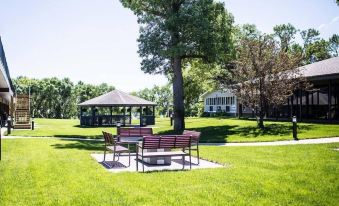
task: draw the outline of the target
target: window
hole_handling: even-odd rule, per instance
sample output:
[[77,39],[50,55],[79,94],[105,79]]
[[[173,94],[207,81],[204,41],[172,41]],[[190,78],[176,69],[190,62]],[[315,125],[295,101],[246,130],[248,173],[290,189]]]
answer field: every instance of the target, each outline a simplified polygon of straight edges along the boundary
[[213,110],[213,106],[210,106],[209,109],[210,112],[214,111]]
[[230,106],[226,106],[226,112],[230,112]]

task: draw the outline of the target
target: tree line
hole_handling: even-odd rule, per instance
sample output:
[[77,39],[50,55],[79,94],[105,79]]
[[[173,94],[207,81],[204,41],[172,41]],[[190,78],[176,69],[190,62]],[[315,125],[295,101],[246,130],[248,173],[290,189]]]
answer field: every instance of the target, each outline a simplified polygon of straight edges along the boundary
[[75,118],[79,116],[79,109],[77,105],[82,102],[95,97],[101,95],[114,89],[114,87],[104,83],[97,85],[87,84],[81,81],[80,81],[75,84],[68,78],[59,79],[54,77],[50,78],[39,79],[24,77],[20,77],[13,79],[13,85],[17,94],[31,94],[31,115],[35,117],[48,118],[61,118],[66,119],[71,118]]

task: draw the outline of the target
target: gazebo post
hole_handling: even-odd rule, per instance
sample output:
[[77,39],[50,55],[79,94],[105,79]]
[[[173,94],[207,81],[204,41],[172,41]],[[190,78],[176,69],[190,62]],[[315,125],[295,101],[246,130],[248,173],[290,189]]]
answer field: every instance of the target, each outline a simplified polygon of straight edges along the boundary
[[113,125],[113,121],[112,112],[112,106],[110,106],[110,125]]
[[92,126],[96,125],[94,124],[95,120],[95,108],[93,105],[91,108],[92,118],[92,122],[91,126]]
[[123,121],[123,125],[126,126],[126,117],[125,119],[126,115],[126,107],[123,107],[124,114]]
[[83,120],[82,122],[83,111],[83,107],[80,107],[80,126],[82,126]]
[[130,106],[129,118],[130,116],[129,120],[129,124],[131,125],[132,119],[132,107]]
[[140,128],[142,125],[142,106],[140,106]]

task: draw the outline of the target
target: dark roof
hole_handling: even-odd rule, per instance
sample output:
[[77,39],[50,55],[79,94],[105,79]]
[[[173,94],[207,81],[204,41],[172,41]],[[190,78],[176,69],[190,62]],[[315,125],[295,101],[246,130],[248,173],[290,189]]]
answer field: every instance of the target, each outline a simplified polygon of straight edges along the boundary
[[306,77],[317,77],[321,76],[338,75],[339,73],[339,57],[334,57],[329,59],[328,59],[317,62],[300,67],[302,74]]
[[126,93],[118,90],[114,90],[110,92],[94,98],[86,101],[79,104],[79,106],[156,106],[156,103],[152,102],[146,100]]
[[10,89],[14,92],[14,89],[10,75],[7,63],[5,54],[2,43],[1,39],[1,35],[0,38],[0,60],[2,63],[4,67],[7,78],[10,85]]

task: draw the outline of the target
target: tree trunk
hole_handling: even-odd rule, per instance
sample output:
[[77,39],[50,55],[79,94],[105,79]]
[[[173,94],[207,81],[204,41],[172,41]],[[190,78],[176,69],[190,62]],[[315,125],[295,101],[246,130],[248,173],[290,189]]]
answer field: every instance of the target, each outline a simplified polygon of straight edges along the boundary
[[264,119],[263,121],[264,116],[263,107],[260,108],[259,117],[258,126],[260,129],[264,129],[264,121],[263,123]]
[[184,105],[184,95],[183,80],[181,64],[181,58],[179,57],[174,57],[173,60],[173,104],[174,102],[173,108],[174,112],[173,116],[174,120],[174,130],[179,133],[183,131],[185,129],[184,116],[185,112]]

